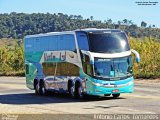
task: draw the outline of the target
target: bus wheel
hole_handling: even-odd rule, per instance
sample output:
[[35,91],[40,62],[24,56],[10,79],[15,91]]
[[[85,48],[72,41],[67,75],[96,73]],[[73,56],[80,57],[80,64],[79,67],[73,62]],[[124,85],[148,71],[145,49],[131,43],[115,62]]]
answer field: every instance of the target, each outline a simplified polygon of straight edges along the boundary
[[35,94],[38,95],[39,95],[39,82],[37,80],[35,83]]
[[82,91],[82,86],[79,84],[75,86],[75,96],[76,98],[80,98],[80,99],[84,98],[83,89]]
[[118,98],[120,95],[120,93],[116,94],[112,94],[113,98]]
[[72,86],[69,87],[69,94],[73,99],[75,97],[74,88],[73,84]]
[[45,87],[44,81],[42,80],[41,79],[39,86],[39,94],[42,95],[47,95],[48,93],[48,92]]

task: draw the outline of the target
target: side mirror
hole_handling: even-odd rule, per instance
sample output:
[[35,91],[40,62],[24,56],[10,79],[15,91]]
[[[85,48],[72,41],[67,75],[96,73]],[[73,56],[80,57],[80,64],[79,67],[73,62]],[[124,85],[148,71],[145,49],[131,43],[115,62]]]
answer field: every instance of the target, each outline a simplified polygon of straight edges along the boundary
[[131,53],[132,52],[135,54],[136,58],[136,62],[139,63],[140,63],[140,57],[139,53],[135,50],[131,49]]

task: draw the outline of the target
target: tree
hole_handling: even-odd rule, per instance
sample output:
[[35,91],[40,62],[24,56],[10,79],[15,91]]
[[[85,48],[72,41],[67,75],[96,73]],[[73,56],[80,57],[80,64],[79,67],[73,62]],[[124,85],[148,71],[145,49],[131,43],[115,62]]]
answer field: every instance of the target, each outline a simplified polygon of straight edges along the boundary
[[112,20],[110,19],[109,19],[106,21],[110,24],[112,24]]
[[147,24],[146,22],[142,21],[141,23],[141,27],[142,27],[146,28]]
[[153,28],[155,28],[155,25],[152,25]]
[[119,24],[117,25],[121,25],[121,21],[116,22]]
[[128,20],[126,19],[124,19],[123,22],[126,26],[128,22]]
[[90,20],[92,21],[93,20],[93,16],[90,16]]

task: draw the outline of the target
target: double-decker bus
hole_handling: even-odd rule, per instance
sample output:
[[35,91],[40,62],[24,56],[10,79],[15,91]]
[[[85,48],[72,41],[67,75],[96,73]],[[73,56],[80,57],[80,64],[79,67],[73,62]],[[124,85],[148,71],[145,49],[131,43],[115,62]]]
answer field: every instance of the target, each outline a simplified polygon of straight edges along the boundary
[[115,29],[81,29],[81,30],[58,32],[45,33],[45,34],[30,35],[26,36],[24,40],[24,49],[25,65],[26,83],[27,87],[35,91],[36,94],[43,95],[47,94],[49,91],[60,92],[58,93],[65,92],[69,93],[71,97],[78,98],[82,98],[86,95],[107,96],[111,95],[115,98],[119,97],[121,93],[132,93],[134,90],[134,80],[132,72],[132,66],[133,66],[131,53],[133,52],[136,57],[136,61],[139,62],[140,60],[139,54],[134,50],[130,49],[127,35],[123,31]]

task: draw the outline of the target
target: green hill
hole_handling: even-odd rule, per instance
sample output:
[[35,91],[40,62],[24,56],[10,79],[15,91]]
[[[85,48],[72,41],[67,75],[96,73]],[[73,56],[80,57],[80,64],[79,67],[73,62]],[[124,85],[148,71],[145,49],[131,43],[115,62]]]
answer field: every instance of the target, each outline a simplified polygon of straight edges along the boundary
[[146,24],[143,20],[141,23],[141,27],[139,27],[130,20],[125,19],[117,21],[113,21],[110,19],[104,21],[94,20],[94,16],[90,16],[90,18],[85,19],[80,15],[68,15],[61,13],[55,14],[45,13],[47,14],[41,13],[34,13],[32,14],[20,13],[13,12],[9,14],[0,14],[0,38],[19,38],[21,39],[26,35],[34,34],[51,32],[58,31],[63,31],[79,29],[86,28],[119,28],[129,33],[131,37],[140,38],[152,36],[153,37],[160,38],[160,30],[159,28],[155,28],[155,25],[149,25],[147,28],[147,22]]

